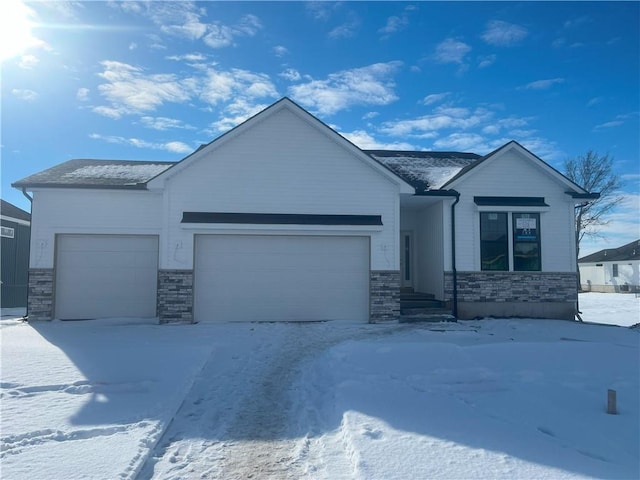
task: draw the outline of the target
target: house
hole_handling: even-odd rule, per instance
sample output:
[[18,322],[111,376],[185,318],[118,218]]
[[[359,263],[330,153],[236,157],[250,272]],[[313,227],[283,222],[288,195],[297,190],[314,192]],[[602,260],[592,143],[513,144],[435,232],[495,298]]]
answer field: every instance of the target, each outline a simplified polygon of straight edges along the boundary
[[289,99],[284,98],[176,163],[100,160],[72,160],[13,183],[14,187],[34,193],[29,308],[29,319],[74,319],[120,316],[159,317],[160,322],[275,320],[306,321],[321,320],[380,321],[399,318],[400,288],[429,293],[448,304],[459,318],[493,315],[574,318],[577,298],[576,259],[573,228],[575,204],[594,197],[513,140],[484,157],[468,153],[363,151]]
[[618,248],[605,249],[581,258],[578,261],[581,283],[582,291],[605,292],[640,292],[640,239],[639,239]]
[[0,270],[1,274],[0,299],[0,307],[5,308],[27,307],[27,294],[29,259],[30,217],[29,213],[4,200],[0,200],[1,246],[0,254],[1,258]]

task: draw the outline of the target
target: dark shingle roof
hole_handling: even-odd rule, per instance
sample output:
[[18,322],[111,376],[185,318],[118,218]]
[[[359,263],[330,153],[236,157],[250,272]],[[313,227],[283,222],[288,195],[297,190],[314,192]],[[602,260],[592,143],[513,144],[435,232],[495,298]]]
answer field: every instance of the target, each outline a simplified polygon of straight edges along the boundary
[[0,200],[0,214],[4,216],[13,218],[21,220],[30,221],[30,214],[16,206],[4,200]]
[[436,190],[440,188],[463,169],[483,157],[473,153],[449,152],[409,151],[375,150],[364,150],[368,154],[391,170],[419,191],[430,190]]
[[640,239],[639,239],[618,248],[608,249],[607,248],[579,259],[578,263],[587,263],[611,261],[620,261],[618,262],[634,260],[640,260]]
[[97,188],[129,188],[136,189],[144,188],[147,182],[172,166],[175,162],[111,160],[73,159],[15,182],[11,185],[18,188],[26,187]]

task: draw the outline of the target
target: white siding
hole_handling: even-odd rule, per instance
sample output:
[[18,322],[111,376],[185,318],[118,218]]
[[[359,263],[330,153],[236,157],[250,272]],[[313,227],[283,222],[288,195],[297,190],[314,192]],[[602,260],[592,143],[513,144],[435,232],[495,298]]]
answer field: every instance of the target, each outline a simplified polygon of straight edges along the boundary
[[[605,262],[586,264],[580,264],[580,268],[581,282],[584,287],[590,283],[593,286],[619,286],[623,285],[640,286],[640,262],[636,260],[633,261]],[[618,264],[618,277],[613,277],[613,264]]]
[[55,243],[55,234],[73,233],[78,234],[87,233],[110,234],[160,234],[162,198],[160,194],[149,192],[135,192],[120,190],[60,189],[42,190],[36,189],[33,194],[30,268],[53,268]]
[[456,242],[457,270],[462,271],[480,271],[479,215],[473,196],[484,196],[543,197],[550,208],[540,214],[541,231],[542,271],[565,272],[572,272],[576,270],[573,228],[573,199],[565,193],[566,187],[550,174],[540,168],[522,154],[513,149],[486,161],[471,171],[452,187],[461,193],[460,201],[456,208]]
[[[306,119],[284,108],[256,123],[239,135],[212,147],[207,157],[196,160],[166,182],[164,204],[167,212],[163,222],[164,240],[161,244],[160,268],[169,269],[193,268],[193,233],[212,233],[207,226],[187,230],[180,223],[183,211],[259,213],[381,215],[384,226],[380,231],[370,231],[364,234],[371,236],[371,268],[382,270],[399,269],[398,235],[399,229],[399,187],[373,167],[365,163],[342,144],[332,139]],[[362,229],[323,227],[324,233],[363,235]],[[276,226],[272,226],[275,233],[280,229]],[[226,233],[234,233],[236,226]],[[298,234],[311,229],[302,229]]]

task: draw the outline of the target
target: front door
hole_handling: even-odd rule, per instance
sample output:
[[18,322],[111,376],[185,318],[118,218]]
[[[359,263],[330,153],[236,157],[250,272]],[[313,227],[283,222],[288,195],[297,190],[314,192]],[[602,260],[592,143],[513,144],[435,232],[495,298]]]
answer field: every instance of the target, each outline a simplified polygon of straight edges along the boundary
[[400,236],[401,242],[400,266],[401,286],[403,288],[413,288],[413,255],[412,242],[413,244],[412,233],[409,231],[402,231]]

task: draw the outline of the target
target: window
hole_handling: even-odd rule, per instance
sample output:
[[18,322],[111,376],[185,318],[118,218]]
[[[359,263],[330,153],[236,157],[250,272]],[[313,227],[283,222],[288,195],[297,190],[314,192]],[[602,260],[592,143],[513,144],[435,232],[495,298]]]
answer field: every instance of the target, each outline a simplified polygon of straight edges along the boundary
[[618,277],[619,274],[618,269],[618,264],[612,264],[612,269],[613,273],[612,274],[614,278]]
[[[541,271],[541,265],[540,213],[480,212],[480,228],[481,270],[488,271]],[[510,239],[508,231],[513,232]]]
[[2,226],[1,229],[1,236],[4,237],[10,238],[14,238],[14,229],[10,227],[6,227]]
[[481,270],[488,270],[509,271],[509,253],[508,236],[507,213],[482,212],[480,216],[481,250]]
[[541,271],[540,250],[539,213],[513,213],[513,219],[512,223],[513,229],[513,271]]

